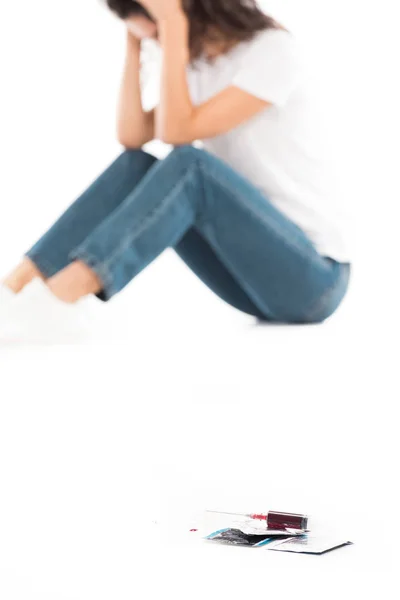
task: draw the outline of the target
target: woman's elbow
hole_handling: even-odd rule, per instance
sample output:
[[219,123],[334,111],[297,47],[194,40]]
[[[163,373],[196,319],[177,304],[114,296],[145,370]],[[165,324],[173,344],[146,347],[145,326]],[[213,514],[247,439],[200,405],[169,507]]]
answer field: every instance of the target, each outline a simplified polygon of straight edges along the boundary
[[195,139],[192,135],[192,129],[189,124],[186,122],[177,123],[169,122],[156,124],[155,134],[157,139],[166,144],[173,146],[177,146],[191,144]]
[[118,141],[121,146],[128,150],[140,149],[146,142],[144,140],[137,138],[132,137],[122,133],[118,133],[117,138]]
[[117,139],[120,144],[127,149],[139,149],[154,138],[154,131],[150,129],[148,130],[144,128],[138,128],[135,132],[125,127],[121,127],[117,129]]

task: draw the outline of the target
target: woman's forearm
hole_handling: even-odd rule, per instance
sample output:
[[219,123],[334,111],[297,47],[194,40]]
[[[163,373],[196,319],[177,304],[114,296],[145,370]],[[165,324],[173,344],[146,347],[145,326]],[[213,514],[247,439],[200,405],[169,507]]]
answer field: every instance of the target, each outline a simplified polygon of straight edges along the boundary
[[161,99],[156,118],[156,137],[172,144],[179,144],[183,132],[192,115],[193,109],[188,87],[186,69],[189,62],[188,35],[188,24],[187,19],[183,12],[179,11],[159,23],[160,40],[163,51],[163,63],[161,87]]
[[154,138],[154,114],[144,111],[142,106],[140,80],[140,42],[128,32],[126,57],[119,99],[117,130],[119,140],[122,145],[134,148],[139,147]]

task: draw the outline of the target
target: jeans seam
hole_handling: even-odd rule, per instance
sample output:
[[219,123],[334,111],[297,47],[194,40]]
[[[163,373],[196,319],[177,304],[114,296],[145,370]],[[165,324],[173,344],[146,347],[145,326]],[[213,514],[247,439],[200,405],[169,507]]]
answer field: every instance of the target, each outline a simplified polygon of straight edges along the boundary
[[[221,180],[218,180],[213,173],[206,169],[204,164],[200,162],[200,167],[204,173],[211,177],[214,181],[240,201],[242,204],[250,213],[261,221],[265,223],[264,217],[254,210],[246,202],[242,202],[242,197],[232,190],[231,187]],[[297,244],[288,244],[286,236],[282,233],[282,229],[274,221],[272,225],[275,231],[286,245],[289,245],[301,254],[307,260],[312,259],[312,262],[319,265],[324,264],[321,256],[315,251],[318,260],[309,253],[302,252],[302,248]],[[250,292],[251,298],[258,308],[263,313],[268,313],[268,317],[271,318],[277,319],[277,315],[272,311],[270,307],[254,290],[253,286],[250,286],[245,282],[246,289]],[[232,264],[230,260],[224,257],[224,262],[230,267],[232,274],[237,272]],[[240,278],[241,285],[243,285],[243,280]],[[272,224],[269,221],[268,224]]]
[[[276,318],[275,314],[265,302],[265,301],[259,298],[259,294],[254,291],[253,287],[247,284],[247,282],[243,282],[243,278],[237,275],[235,267],[229,259],[225,255],[223,261],[229,269],[232,276],[233,276],[240,286],[243,286],[243,290],[248,294],[250,298],[261,313],[269,318]],[[208,174],[216,183],[221,185],[224,189],[230,193],[232,193],[231,189],[228,185],[224,185],[211,173],[206,169],[204,164],[199,159],[198,165],[203,174],[203,182]],[[206,190],[203,183],[203,189],[204,197],[206,197]],[[234,193],[233,194],[236,198],[241,201],[241,197]],[[217,243],[216,245],[217,249],[219,246]],[[201,227],[201,223],[197,224]],[[214,234],[213,237],[215,239]]]
[[126,237],[108,259],[102,263],[107,270],[118,255],[125,251],[131,244],[133,240],[141,234],[147,226],[149,222],[153,221],[156,216],[164,211],[166,207],[175,197],[182,187],[183,188],[186,183],[189,179],[189,176],[193,175],[195,164],[191,164],[185,171],[184,175],[179,180],[169,193],[164,198],[161,204],[154,208],[142,221],[132,234]]
[[[323,261],[317,250],[312,246],[314,252],[305,252],[300,244],[293,243],[290,239],[289,241],[283,230],[277,222],[273,219],[266,219],[262,214],[255,210],[237,193],[235,189],[232,189],[226,181],[220,180],[210,171],[204,168],[206,166],[202,163],[200,163],[202,170],[224,189],[231,194],[254,216],[260,221],[272,227],[276,233],[287,246],[290,246],[305,258],[312,261],[320,266]],[[286,217],[294,226],[298,227],[293,221]],[[305,235],[305,233],[299,228],[299,231]],[[313,243],[309,240],[311,245]]]

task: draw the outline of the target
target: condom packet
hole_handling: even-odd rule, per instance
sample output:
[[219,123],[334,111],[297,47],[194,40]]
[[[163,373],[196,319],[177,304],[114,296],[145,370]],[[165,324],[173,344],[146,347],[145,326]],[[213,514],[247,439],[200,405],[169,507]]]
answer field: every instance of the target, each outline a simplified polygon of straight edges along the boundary
[[278,531],[274,532],[274,531],[259,533],[250,533],[234,528],[225,528],[212,533],[204,538],[207,540],[213,541],[229,545],[253,547],[258,547],[266,545],[274,541],[294,536],[286,532]]

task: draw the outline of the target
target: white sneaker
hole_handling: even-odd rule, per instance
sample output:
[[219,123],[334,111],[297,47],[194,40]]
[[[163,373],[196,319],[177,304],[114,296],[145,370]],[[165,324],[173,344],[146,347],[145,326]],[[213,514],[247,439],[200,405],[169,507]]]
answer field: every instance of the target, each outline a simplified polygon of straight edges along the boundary
[[89,325],[90,321],[87,307],[92,299],[84,299],[74,304],[67,304],[57,299],[40,278],[33,280],[18,296],[3,286],[0,286],[0,342],[33,343],[74,343],[86,338],[90,330]]

